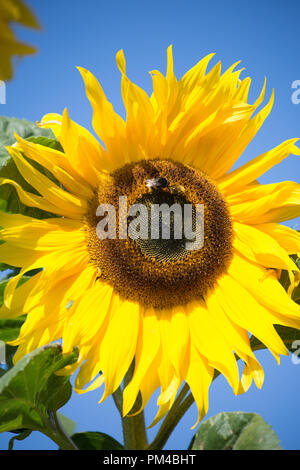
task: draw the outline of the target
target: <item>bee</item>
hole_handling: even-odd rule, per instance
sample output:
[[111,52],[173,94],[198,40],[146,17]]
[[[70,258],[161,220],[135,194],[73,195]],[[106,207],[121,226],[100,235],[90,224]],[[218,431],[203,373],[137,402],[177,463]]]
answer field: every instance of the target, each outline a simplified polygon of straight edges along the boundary
[[156,190],[167,189],[169,190],[171,194],[177,195],[182,194],[185,192],[185,188],[183,186],[179,185],[170,185],[170,183],[166,178],[161,176],[161,177],[146,180],[146,185],[149,189],[150,190]]
[[160,189],[164,189],[168,187],[169,185],[169,181],[164,177],[157,177],[159,178],[147,179],[146,182],[146,186],[151,190]]

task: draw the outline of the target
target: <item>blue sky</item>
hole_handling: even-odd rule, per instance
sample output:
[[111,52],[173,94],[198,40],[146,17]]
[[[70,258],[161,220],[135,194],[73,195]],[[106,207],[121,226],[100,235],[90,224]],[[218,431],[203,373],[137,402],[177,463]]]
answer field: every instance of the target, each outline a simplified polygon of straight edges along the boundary
[[[217,53],[211,64],[221,59],[224,69],[241,59],[241,66],[246,68],[242,76],[253,78],[250,101],[256,98],[267,76],[267,99],[275,88],[275,103],[271,115],[239,161],[243,163],[289,138],[300,137],[300,106],[292,103],[292,81],[300,80],[299,53],[298,49],[300,4],[298,0],[230,1],[215,0],[211,2],[167,0],[138,1],[56,0],[27,0],[44,28],[40,33],[20,28],[15,29],[21,39],[37,46],[38,54],[17,62],[14,79],[7,85],[6,105],[0,105],[0,114],[37,121],[48,112],[61,112],[67,107],[71,118],[91,130],[91,108],[86,98],[81,77],[75,66],[87,67],[96,75],[117,112],[124,116],[120,90],[120,74],[115,63],[115,55],[119,49],[124,49],[129,77],[150,94],[151,84],[150,70],[156,69],[166,72],[166,48],[173,43],[175,73],[179,78],[204,55],[211,52]],[[260,413],[273,427],[285,449],[300,449],[298,392],[300,383],[300,365],[294,365],[289,357],[284,357],[279,368],[269,352],[260,352],[258,357],[265,369],[265,384],[260,392],[254,385],[246,395],[235,397],[225,379],[219,377],[211,387],[209,417],[221,411],[251,411]],[[61,411],[77,422],[77,431],[100,430],[121,439],[119,418],[110,399],[98,406],[101,392],[96,391],[82,396],[75,395]],[[265,183],[286,180],[300,181],[299,174],[300,165],[297,157],[290,157],[260,179]],[[192,407],[167,444],[168,449],[185,449],[193,434],[190,428],[196,420],[196,409]],[[25,441],[15,443],[16,449],[56,449],[55,445],[38,433],[34,433]],[[148,424],[155,414],[153,399],[146,413]],[[6,448],[10,435],[5,433],[0,438],[0,449]],[[300,229],[299,221],[293,221],[288,225]]]

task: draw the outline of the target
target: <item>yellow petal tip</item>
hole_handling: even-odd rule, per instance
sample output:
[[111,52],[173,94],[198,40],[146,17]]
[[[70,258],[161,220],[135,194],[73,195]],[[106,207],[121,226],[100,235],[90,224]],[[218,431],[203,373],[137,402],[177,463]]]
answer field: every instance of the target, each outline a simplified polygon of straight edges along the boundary
[[126,63],[123,49],[122,49],[118,51],[116,55],[116,62],[119,69],[122,74],[126,74]]

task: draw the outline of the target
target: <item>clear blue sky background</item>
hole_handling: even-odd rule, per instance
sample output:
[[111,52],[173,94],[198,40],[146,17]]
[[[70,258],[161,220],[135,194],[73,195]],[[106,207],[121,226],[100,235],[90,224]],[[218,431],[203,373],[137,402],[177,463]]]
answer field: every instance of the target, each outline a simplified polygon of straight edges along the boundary
[[[61,112],[67,106],[71,118],[91,130],[91,109],[86,97],[77,65],[90,69],[98,78],[116,110],[125,116],[120,91],[120,74],[115,64],[115,55],[121,47],[125,53],[130,78],[151,93],[151,79],[148,71],[153,69],[166,70],[166,50],[169,44],[173,44],[175,72],[179,78],[205,54],[215,51],[217,60],[221,60],[225,69],[238,59],[246,69],[242,74],[253,78],[251,99],[255,99],[267,75],[267,99],[275,88],[275,103],[272,113],[241,159],[241,163],[277,145],[287,138],[300,137],[300,106],[291,103],[291,83],[300,78],[299,53],[299,26],[300,0],[203,1],[199,0],[106,1],[98,0],[27,0],[44,27],[41,33],[18,28],[16,33],[24,40],[37,46],[39,53],[17,63],[15,77],[7,86],[7,105],[0,105],[0,113],[9,116],[22,117],[35,121],[48,112]],[[226,381],[220,376],[211,387],[209,417],[221,411],[247,411],[258,412],[272,425],[285,449],[300,449],[299,421],[300,417],[299,403],[300,365],[293,365],[290,357],[284,357],[279,368],[269,352],[257,354],[265,369],[265,383],[261,392],[253,385],[246,395],[235,397]],[[61,411],[77,422],[76,431],[99,430],[106,432],[121,440],[121,428],[118,416],[110,398],[101,405],[97,404],[102,392],[96,391],[79,397],[74,393],[71,400]],[[190,429],[196,418],[196,410],[193,406],[167,443],[167,449],[185,449],[194,433]],[[272,182],[292,179],[299,181],[300,164],[296,157],[291,157],[262,177],[260,182]],[[35,432],[26,440],[15,444],[15,449],[55,449],[56,445],[40,434]],[[146,416],[149,424],[155,413],[154,400],[147,409]],[[5,449],[11,434],[6,433],[0,436],[0,449]],[[288,224],[294,228],[297,221]]]

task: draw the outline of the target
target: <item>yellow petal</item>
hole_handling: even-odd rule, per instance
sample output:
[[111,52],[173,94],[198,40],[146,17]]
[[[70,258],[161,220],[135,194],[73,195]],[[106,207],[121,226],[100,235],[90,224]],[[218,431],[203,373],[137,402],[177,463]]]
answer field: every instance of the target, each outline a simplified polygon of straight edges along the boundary
[[[9,184],[15,188],[19,198],[22,203],[29,207],[36,207],[47,212],[60,215],[65,215],[65,209],[63,208],[57,207],[49,202],[43,197],[35,195],[26,191],[16,182],[12,180],[4,178],[0,178],[0,185]],[[81,218],[81,214],[74,215],[73,213],[72,218]]]
[[231,319],[240,326],[250,332],[264,344],[267,346],[270,351],[276,354],[288,354],[288,353],[281,339],[276,332],[272,324],[265,313],[265,308],[256,301],[255,297],[248,292],[243,286],[229,275],[225,275],[218,281],[224,304],[227,308]]
[[101,163],[104,170],[111,168],[103,150],[100,145],[92,135],[85,129],[74,122],[69,117],[67,109],[65,109],[63,113],[60,137],[60,141],[63,147],[67,157],[70,162],[72,167],[81,178],[96,188],[98,184],[97,176],[97,172],[101,171],[100,168]]
[[244,369],[242,375],[238,392],[238,394],[241,394],[247,392],[251,385],[252,381],[253,378],[258,388],[261,388],[264,380],[264,373],[262,368],[258,362],[253,360],[252,358],[249,358],[249,362],[244,365]]
[[300,151],[294,144],[299,139],[290,139],[271,150],[253,159],[239,168],[231,172],[220,180],[219,181],[219,188],[229,194],[235,192],[240,188],[254,181],[268,170],[280,162],[291,154],[300,155]]
[[210,366],[215,368],[221,372],[227,379],[234,390],[237,391],[239,383],[239,377],[237,364],[233,352],[233,347],[230,347],[223,336],[219,331],[217,326],[212,319],[209,311],[204,304],[196,304],[196,302],[190,305],[188,309],[189,311],[188,316],[192,340],[197,349],[202,356],[206,357]]
[[104,378],[103,374],[102,374],[94,380],[90,386],[85,389],[76,388],[76,392],[79,394],[82,394],[87,392],[92,391],[100,387],[104,384]]
[[52,204],[57,207],[61,208],[65,210],[65,215],[81,214],[82,215],[86,213],[87,209],[87,205],[86,201],[63,190],[34,168],[22,157],[21,153],[17,151],[12,147],[7,148],[23,177],[44,197]]
[[105,380],[105,392],[101,400],[101,402],[118,388],[126,373],[134,357],[137,341],[141,317],[139,305],[125,300],[119,300],[119,307],[115,306],[110,319],[107,330],[100,345],[100,358],[101,370],[103,371]]
[[85,344],[89,342],[99,334],[99,331],[103,325],[108,312],[112,296],[112,288],[106,284],[97,282],[97,283],[84,293],[77,303],[72,309],[68,321],[65,326],[63,334],[63,343],[64,351],[68,351],[72,350],[74,346]]
[[203,58],[182,77],[179,82],[180,88],[180,93],[186,95],[187,95],[203,80],[208,64],[211,59],[215,54],[211,53]]
[[127,415],[133,406],[145,376],[148,370],[152,365],[158,352],[160,345],[160,333],[159,326],[156,314],[153,309],[147,309],[143,315],[143,320],[141,323],[141,329],[138,336],[135,358],[135,369],[134,374],[130,382],[124,390],[123,397],[123,414]]
[[186,356],[188,351],[189,337],[189,328],[187,315],[184,307],[179,306],[172,309],[172,311],[163,311],[159,320],[161,331],[161,341],[168,356],[169,360],[172,363],[178,378],[179,377],[183,378],[186,372],[187,362],[187,358]]
[[[251,292],[251,294],[265,309],[277,312],[281,315],[299,320],[300,318],[300,306],[291,299],[271,270],[267,270],[256,264],[249,262],[243,257],[236,253],[234,256],[228,271],[228,273],[236,279],[240,283]],[[247,276],[242,274],[247,272]]]
[[298,268],[290,258],[285,250],[270,236],[264,232],[253,226],[242,224],[235,222],[233,225],[235,236],[233,245],[239,252],[253,261],[258,263],[266,267],[272,268],[291,270]]
[[100,139],[104,142],[108,155],[108,161],[111,166],[111,170],[125,163],[126,159],[124,155],[124,150],[126,149],[125,134],[125,123],[119,115],[115,113],[111,104],[107,99],[100,85],[94,76],[88,71],[82,67],[78,67],[79,72],[80,72],[85,83],[86,91],[87,96],[93,108],[93,126]]
[[64,154],[53,149],[28,141],[27,141],[16,135],[16,138],[18,145],[27,157],[39,163],[50,171],[63,186],[72,193],[87,199],[93,197],[93,192],[89,185],[85,185],[81,183],[68,173],[69,169],[69,163]]
[[208,365],[208,363],[203,356],[201,356],[192,344],[191,348],[187,374],[186,379],[196,403],[198,411],[198,418],[193,428],[200,422],[207,412],[208,408],[208,391],[213,378],[214,373],[214,369]]
[[54,113],[48,113],[42,117],[41,121],[37,123],[41,128],[51,129],[58,141],[59,140],[60,142],[61,131],[62,121],[62,117],[60,114]]
[[6,227],[0,231],[0,239],[12,244],[16,247],[42,251],[51,251],[65,247],[71,250],[72,245],[76,248],[81,245],[84,246],[86,240],[85,235],[81,225],[77,224],[77,227],[66,223],[64,219],[52,219],[51,222],[43,220],[33,219],[17,215],[4,214],[0,213],[0,224],[4,223],[9,219],[13,220],[16,225],[12,227]]
[[38,125],[43,128],[50,128],[63,147],[66,153],[66,165],[68,165],[68,171],[77,179],[83,183],[97,186],[97,174],[111,168],[110,163],[104,150],[100,144],[92,134],[86,129],[73,121],[69,117],[66,109],[62,116],[58,114],[50,113],[44,116]]
[[227,199],[230,205],[230,212],[233,219],[246,223],[255,224],[284,221],[296,217],[300,214],[300,185],[294,182],[285,181],[274,185],[259,185],[253,184],[249,189],[237,194],[233,202],[230,197]]
[[130,81],[126,74],[126,66],[124,54],[121,49],[117,54],[116,58],[117,64],[122,75],[121,88],[123,101],[127,112],[126,127],[126,132],[129,146],[131,147],[130,157],[130,161],[141,159],[140,152],[140,148],[143,147],[147,153],[147,140],[151,129],[153,125],[154,115],[152,104],[146,92],[142,89]]
[[33,288],[39,280],[41,273],[37,273],[21,285],[16,289],[12,300],[10,308],[8,308],[4,303],[0,308],[0,318],[14,318],[27,313],[24,309],[24,304],[26,299],[30,294]]
[[300,250],[300,233],[292,228],[280,224],[274,223],[267,223],[265,224],[256,225],[255,227],[269,235],[278,242],[280,246],[282,246],[287,253],[292,254],[297,254]]

